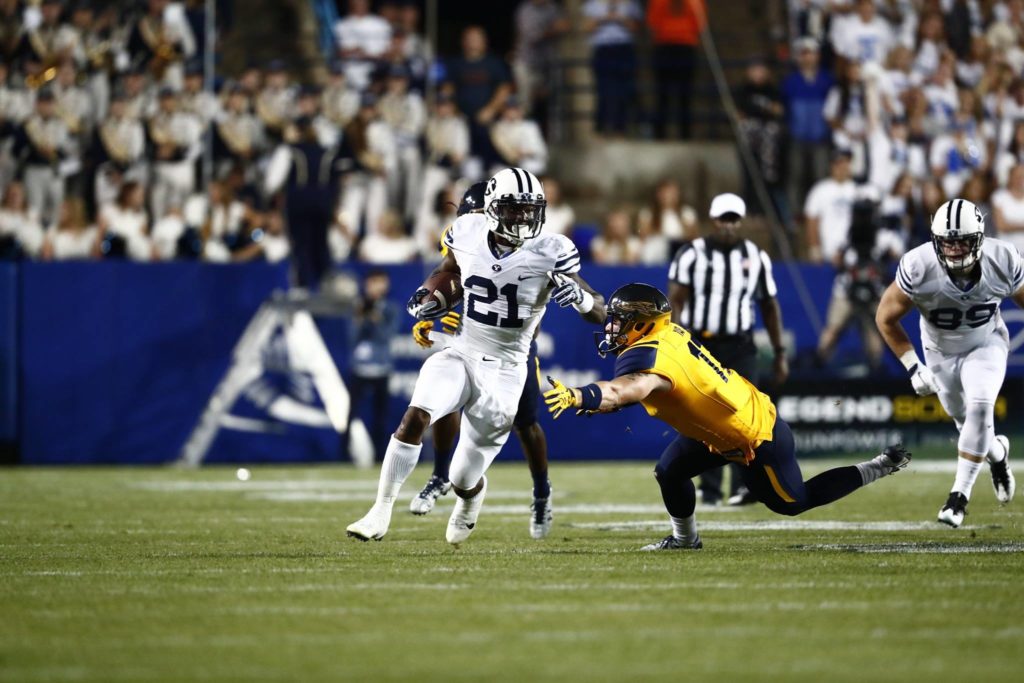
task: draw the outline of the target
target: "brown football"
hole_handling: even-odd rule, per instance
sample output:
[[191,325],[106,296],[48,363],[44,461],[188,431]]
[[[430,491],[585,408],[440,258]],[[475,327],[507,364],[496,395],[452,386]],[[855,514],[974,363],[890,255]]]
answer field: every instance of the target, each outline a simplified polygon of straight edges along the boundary
[[425,296],[423,302],[432,297],[438,302],[443,310],[448,311],[454,308],[462,301],[463,291],[459,275],[451,272],[439,272],[430,277],[420,286],[427,289],[429,293]]

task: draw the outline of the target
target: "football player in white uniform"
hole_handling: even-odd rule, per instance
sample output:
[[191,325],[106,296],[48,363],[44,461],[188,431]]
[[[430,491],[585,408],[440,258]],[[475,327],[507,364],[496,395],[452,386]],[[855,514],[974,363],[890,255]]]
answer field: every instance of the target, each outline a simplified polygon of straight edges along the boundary
[[[1008,352],[1008,333],[998,308],[1003,299],[1011,298],[1024,309],[1024,260],[1013,245],[997,239],[984,239],[984,218],[974,203],[956,198],[940,206],[931,224],[932,241],[907,252],[901,259],[896,278],[884,294],[876,313],[876,324],[886,342],[907,369],[914,389],[920,395],[936,394],[959,430],[957,475],[950,495],[938,514],[938,521],[955,528],[962,524],[975,480],[983,463],[987,458],[997,499],[1004,504],[1012,499],[1016,485],[1008,463],[1009,441],[994,432],[994,406],[1005,375]],[[926,363],[919,359],[900,321],[915,305],[921,313],[920,331]]]
[[[529,347],[549,300],[575,308],[588,322],[599,323],[605,318],[604,298],[579,277],[580,255],[571,241],[562,235],[541,235],[546,201],[541,183],[533,174],[518,168],[503,169],[487,182],[484,214],[469,213],[456,219],[444,237],[448,253],[436,272],[458,272],[464,289],[463,329],[449,347],[429,357],[421,369],[410,404],[384,455],[376,501],[365,516],[347,527],[348,535],[362,540],[381,539],[387,532],[397,494],[419,459],[422,436],[430,424],[455,411],[462,409],[461,433],[450,468],[450,481],[458,498],[447,525],[446,538],[453,546],[464,542],[473,531],[488,487],[485,472],[509,436],[526,376]],[[409,302],[409,312],[420,319],[438,318],[446,312],[420,288]]]

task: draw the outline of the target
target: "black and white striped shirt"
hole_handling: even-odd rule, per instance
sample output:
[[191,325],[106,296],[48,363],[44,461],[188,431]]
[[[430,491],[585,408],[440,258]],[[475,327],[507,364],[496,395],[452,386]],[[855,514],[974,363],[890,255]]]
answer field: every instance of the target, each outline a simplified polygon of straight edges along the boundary
[[690,288],[689,300],[681,313],[679,324],[698,334],[725,335],[743,334],[752,330],[755,320],[752,308],[752,301],[766,297],[775,297],[777,293],[770,257],[750,240],[743,240],[730,247],[699,238],[680,247],[670,265],[669,281]]

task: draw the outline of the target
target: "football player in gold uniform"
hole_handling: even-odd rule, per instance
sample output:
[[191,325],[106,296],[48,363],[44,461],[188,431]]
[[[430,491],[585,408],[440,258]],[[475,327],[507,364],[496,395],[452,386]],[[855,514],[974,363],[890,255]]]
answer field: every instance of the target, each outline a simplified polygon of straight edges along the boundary
[[609,298],[604,333],[598,333],[598,353],[616,355],[615,378],[572,389],[549,377],[554,388],[544,394],[548,408],[556,418],[567,408],[586,414],[609,412],[640,402],[649,414],[669,424],[679,435],[662,454],[654,472],[673,526],[673,534],[642,549],[657,550],[703,547],[694,516],[696,497],[692,477],[731,461],[741,464],[744,483],[769,509],[789,517],[842,498],[855,490],[907,466],[912,456],[899,445],[890,446],[873,459],[853,466],[833,468],[805,482],[796,459],[793,436],[788,425],[778,416],[771,400],[739,374],[720,365],[687,330],[670,322],[670,304],[663,293],[650,285],[635,283],[621,287]]

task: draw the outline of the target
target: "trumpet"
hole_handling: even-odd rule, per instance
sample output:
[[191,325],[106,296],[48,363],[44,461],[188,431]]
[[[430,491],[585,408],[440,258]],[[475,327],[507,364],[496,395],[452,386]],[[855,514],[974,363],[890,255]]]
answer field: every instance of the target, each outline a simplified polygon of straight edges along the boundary
[[28,88],[32,90],[37,90],[44,86],[56,78],[58,71],[57,66],[48,60],[46,64],[40,71],[34,74],[29,74],[25,79],[25,83]]

